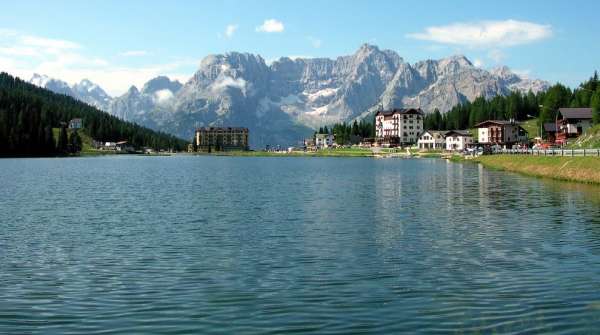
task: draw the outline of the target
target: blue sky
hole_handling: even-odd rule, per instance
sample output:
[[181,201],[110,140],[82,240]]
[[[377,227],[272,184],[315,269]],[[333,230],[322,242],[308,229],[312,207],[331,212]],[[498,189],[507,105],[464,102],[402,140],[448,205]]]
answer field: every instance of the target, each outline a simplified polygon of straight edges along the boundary
[[0,7],[0,69],[27,78],[35,71],[72,82],[87,78],[98,83],[112,95],[122,93],[132,84],[140,86],[147,80],[159,74],[169,75],[184,81],[192,75],[203,57],[209,54],[237,51],[257,53],[269,62],[282,56],[333,57],[354,53],[363,43],[375,44],[381,48],[394,50],[410,63],[429,58],[436,59],[462,53],[479,66],[486,68],[507,65],[514,70],[530,76],[574,86],[589,77],[595,69],[600,69],[597,16],[600,11],[600,1],[504,1],[496,3],[481,1],[216,1],[15,1],[2,0]]

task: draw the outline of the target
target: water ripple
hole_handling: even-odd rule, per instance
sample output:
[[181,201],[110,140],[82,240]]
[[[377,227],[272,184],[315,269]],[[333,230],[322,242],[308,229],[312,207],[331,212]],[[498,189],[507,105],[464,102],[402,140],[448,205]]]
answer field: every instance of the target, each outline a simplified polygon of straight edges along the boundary
[[600,329],[600,189],[590,186],[552,182],[438,160],[404,160],[196,157],[103,157],[80,159],[20,159],[0,161],[0,334],[120,334],[143,333],[163,334],[400,333],[593,333]]

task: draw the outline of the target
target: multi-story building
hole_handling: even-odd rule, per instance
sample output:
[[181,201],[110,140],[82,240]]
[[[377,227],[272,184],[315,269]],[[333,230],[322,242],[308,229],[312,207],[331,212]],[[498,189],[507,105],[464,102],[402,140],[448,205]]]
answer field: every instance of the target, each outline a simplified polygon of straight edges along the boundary
[[395,109],[388,111],[378,111],[375,116],[376,136],[378,142],[385,145],[393,146],[397,145],[417,143],[418,138],[423,130],[423,122],[424,112],[419,108],[412,108],[408,109]]
[[501,120],[488,120],[475,125],[478,129],[478,142],[482,144],[490,144],[506,146],[510,146],[516,143],[523,142],[527,142],[528,138],[527,133],[520,125],[518,122]]
[[198,150],[202,151],[213,150],[248,150],[249,147],[248,142],[248,128],[232,127],[204,127],[200,128],[197,128],[195,134],[195,139]]

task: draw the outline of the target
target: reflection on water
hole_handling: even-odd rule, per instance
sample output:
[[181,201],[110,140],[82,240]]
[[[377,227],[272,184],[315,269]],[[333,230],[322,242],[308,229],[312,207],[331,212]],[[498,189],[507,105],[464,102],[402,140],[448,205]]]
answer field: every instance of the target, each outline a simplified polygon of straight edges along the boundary
[[600,189],[594,186],[555,182],[434,159],[404,160],[389,159],[178,157],[105,157],[82,159],[44,159],[0,160],[0,330],[0,334],[47,333],[187,333],[390,332],[486,332],[592,333],[600,327]]

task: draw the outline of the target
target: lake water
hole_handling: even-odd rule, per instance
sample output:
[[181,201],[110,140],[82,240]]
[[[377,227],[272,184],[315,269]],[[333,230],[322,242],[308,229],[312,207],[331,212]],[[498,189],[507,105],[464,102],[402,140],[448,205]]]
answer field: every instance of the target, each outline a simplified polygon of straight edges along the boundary
[[0,160],[0,334],[112,334],[152,333],[161,334],[210,333],[234,334],[257,333],[445,333],[449,332],[550,333],[592,333],[600,331],[600,188],[543,180],[435,159],[298,158],[113,156],[93,158]]

